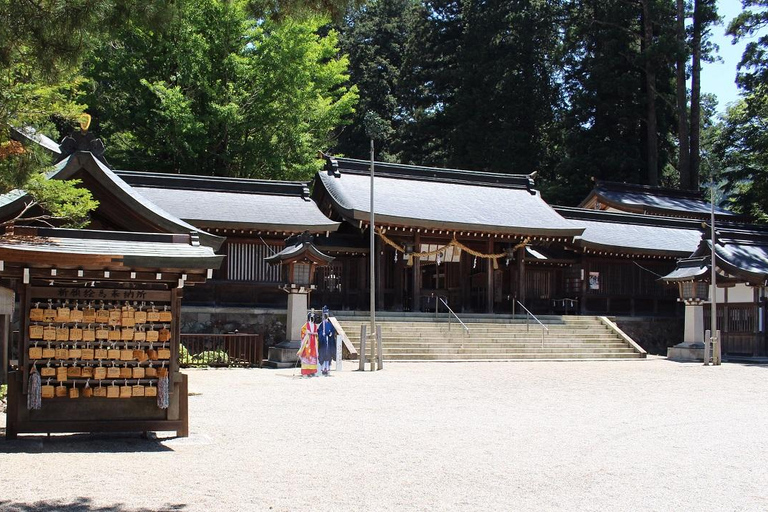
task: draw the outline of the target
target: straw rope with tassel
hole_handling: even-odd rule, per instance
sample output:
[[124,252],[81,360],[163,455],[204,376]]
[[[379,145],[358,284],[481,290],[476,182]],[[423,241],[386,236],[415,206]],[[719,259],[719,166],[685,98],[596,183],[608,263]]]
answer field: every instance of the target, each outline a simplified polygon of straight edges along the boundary
[[509,252],[497,253],[483,253],[470,248],[458,241],[455,237],[445,245],[431,251],[415,252],[407,253],[405,247],[401,246],[386,236],[382,230],[378,229],[376,231],[378,235],[385,243],[401,253],[406,254],[412,257],[425,257],[434,256],[444,252],[448,247],[455,247],[475,257],[493,260],[493,268],[498,270],[498,259],[509,257],[510,254],[520,248],[529,245],[531,240],[530,237],[525,238],[524,240],[513,247]]

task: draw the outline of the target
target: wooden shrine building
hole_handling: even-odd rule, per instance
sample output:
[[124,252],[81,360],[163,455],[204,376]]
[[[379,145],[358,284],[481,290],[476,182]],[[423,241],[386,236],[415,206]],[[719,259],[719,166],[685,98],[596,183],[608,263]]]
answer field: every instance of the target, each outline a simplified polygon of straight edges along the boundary
[[[550,274],[559,276],[570,261],[562,253],[562,244],[571,244],[584,228],[564,218],[543,201],[530,176],[431,168],[376,162],[375,167],[375,206],[378,307],[387,310],[413,311],[434,309],[437,297],[443,297],[455,311],[494,312],[511,312],[514,300],[525,301],[529,283],[547,279]],[[370,162],[353,159],[326,157],[326,168],[316,176],[313,186],[313,197],[321,211],[334,220],[345,223],[340,233],[353,233],[365,241],[369,227],[370,201]],[[355,263],[349,260],[342,273],[356,275],[356,286],[360,289],[369,288],[365,277],[366,257],[360,257],[355,272]],[[366,309],[365,303],[341,303],[328,305],[338,309]],[[554,253],[554,258],[538,258],[540,253]]]
[[270,307],[285,301],[284,293],[277,288],[282,283],[280,266],[271,266],[265,259],[282,250],[286,238],[303,233],[327,235],[336,231],[339,225],[322,214],[310,197],[308,183],[295,181],[277,181],[125,171],[116,171],[116,175],[133,189],[135,193],[196,228],[226,240],[218,252],[225,256],[225,263],[210,282],[194,290],[187,298],[187,303],[223,306],[252,306]]

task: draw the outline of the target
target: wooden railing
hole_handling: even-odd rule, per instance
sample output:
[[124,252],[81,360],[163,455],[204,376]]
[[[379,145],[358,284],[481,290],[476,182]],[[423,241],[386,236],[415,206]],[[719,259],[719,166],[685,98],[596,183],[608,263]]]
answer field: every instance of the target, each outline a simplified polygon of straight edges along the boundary
[[179,353],[179,366],[184,367],[220,366],[227,367],[261,367],[263,359],[263,337],[259,334],[232,333],[228,334],[181,334],[181,347]]

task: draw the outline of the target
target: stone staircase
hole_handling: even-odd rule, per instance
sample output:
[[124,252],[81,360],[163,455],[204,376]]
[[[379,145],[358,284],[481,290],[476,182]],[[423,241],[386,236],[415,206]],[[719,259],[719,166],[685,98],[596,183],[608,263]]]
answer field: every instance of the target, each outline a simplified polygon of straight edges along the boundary
[[[382,343],[385,361],[480,361],[503,360],[587,360],[644,358],[647,354],[625,335],[611,326],[609,320],[588,316],[539,316],[540,321],[549,329],[542,344],[542,328],[533,319],[528,326],[525,318],[495,315],[460,315],[469,330],[468,334],[454,318],[450,325],[444,314],[437,320],[433,314],[405,313],[378,313],[376,319],[382,330]],[[359,353],[361,325],[369,325],[366,313],[357,312],[336,315],[347,336]]]

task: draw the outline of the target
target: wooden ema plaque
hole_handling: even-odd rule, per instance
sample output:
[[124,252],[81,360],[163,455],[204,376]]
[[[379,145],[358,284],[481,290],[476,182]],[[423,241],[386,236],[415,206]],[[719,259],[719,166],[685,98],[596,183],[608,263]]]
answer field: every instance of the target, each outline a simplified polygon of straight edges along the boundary
[[[177,288],[168,291],[154,290],[79,288],[51,286],[38,288],[24,284],[18,294],[23,308],[21,331],[24,335],[18,370],[9,374],[9,401],[6,436],[13,439],[19,433],[127,431],[176,431],[177,436],[186,436],[188,432],[187,403],[187,377],[178,372],[178,321],[181,293]],[[30,369],[34,363],[42,375],[42,407],[37,410],[28,410],[26,397]],[[169,409],[160,409],[157,405],[158,381],[164,375],[169,375]]]

